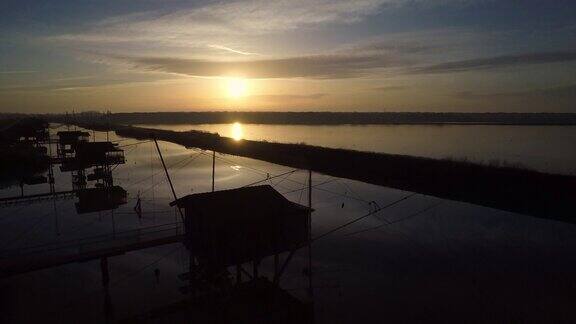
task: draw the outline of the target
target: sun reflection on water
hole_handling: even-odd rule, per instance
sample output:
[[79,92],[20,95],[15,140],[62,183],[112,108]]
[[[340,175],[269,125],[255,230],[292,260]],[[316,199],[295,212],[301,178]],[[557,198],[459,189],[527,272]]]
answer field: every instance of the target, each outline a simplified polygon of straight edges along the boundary
[[242,124],[238,122],[236,122],[232,124],[232,128],[231,135],[234,140],[239,141],[242,139],[243,139],[244,134],[242,126]]

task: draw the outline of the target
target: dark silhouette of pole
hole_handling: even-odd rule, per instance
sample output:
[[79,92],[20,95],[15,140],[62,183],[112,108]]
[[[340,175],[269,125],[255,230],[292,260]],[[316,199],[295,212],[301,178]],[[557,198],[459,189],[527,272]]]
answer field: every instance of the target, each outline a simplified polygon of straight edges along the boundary
[[113,323],[113,307],[111,299],[109,283],[110,283],[110,277],[109,273],[108,260],[106,256],[100,259],[101,272],[102,276],[102,285],[104,288],[105,293],[104,298],[104,311],[106,323]]
[[109,142],[109,138],[110,122],[110,112],[109,109],[106,113],[107,124],[106,135],[106,141]]
[[111,212],[112,226],[112,230],[113,238],[115,238],[116,230],[115,220],[114,213],[114,209],[112,209]]
[[212,160],[212,192],[216,191],[215,190],[215,152],[213,149]]
[[309,282],[308,293],[309,297],[313,298],[312,275],[312,249],[311,245],[312,241],[312,229],[311,218],[312,214],[311,209],[312,211],[312,171],[313,170],[309,169],[308,178],[308,205],[309,209],[308,226],[309,237],[308,240],[308,276]]
[[[154,136],[154,141],[162,164],[169,184],[173,195],[174,200],[178,199],[176,194],[171,180],[167,169],[165,163],[160,149],[157,141],[155,137]],[[184,221],[184,217],[180,207],[177,207],[178,210],[181,217],[181,220]]]

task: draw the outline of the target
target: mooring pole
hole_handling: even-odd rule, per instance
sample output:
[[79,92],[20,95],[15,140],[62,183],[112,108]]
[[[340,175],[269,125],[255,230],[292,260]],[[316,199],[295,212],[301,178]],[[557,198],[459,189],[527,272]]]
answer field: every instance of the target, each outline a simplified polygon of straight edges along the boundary
[[53,205],[55,220],[55,227],[57,236],[60,236],[59,225],[58,219],[58,215],[57,211],[56,202],[55,198],[53,198]]
[[242,265],[238,264],[236,266],[236,285],[238,285],[240,284],[242,279],[241,270],[241,266]]
[[111,210],[112,227],[112,231],[113,239],[115,239],[116,228],[115,223],[114,213],[114,209]]
[[215,190],[215,152],[213,149],[212,160],[212,192],[216,191]]
[[107,257],[102,257],[100,260],[101,271],[102,277],[102,285],[103,287],[107,287],[109,283],[110,279],[108,267],[108,262]]
[[[177,197],[172,183],[167,169],[164,160],[156,138],[154,136],[154,140],[160,159],[162,164],[168,181],[173,195],[174,200],[175,200],[179,199]],[[179,206],[177,208],[181,217],[181,221],[184,222],[184,216]]]
[[309,169],[308,176],[308,205],[309,209],[308,222],[308,230],[309,234],[308,241],[308,276],[309,282],[308,293],[309,297],[313,297],[312,276],[312,249],[311,245],[312,241],[312,228],[311,219],[312,211],[311,213],[312,207],[312,171],[313,170]]
[[100,259],[100,263],[102,278],[102,285],[104,288],[104,311],[105,315],[106,323],[112,323],[113,317],[113,312],[111,299],[109,285],[110,280],[108,262],[107,257],[103,257]]
[[106,112],[107,122],[106,137],[106,141],[109,142],[109,137],[110,121],[110,112],[109,110]]
[[274,274],[275,276],[278,274],[279,268],[278,270],[279,262],[279,257],[278,253],[275,253],[274,258]]
[[253,260],[253,276],[252,276],[254,280],[258,278],[258,270],[259,260]]

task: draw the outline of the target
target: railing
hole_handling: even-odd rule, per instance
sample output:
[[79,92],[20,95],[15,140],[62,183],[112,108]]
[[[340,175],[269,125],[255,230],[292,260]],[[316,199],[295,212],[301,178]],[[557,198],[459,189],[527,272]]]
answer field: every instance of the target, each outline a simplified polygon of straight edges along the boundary
[[0,250],[0,259],[13,257],[28,256],[36,254],[43,254],[60,250],[69,249],[76,249],[78,254],[87,252],[106,247],[112,248],[119,243],[123,244],[138,243],[158,239],[166,238],[172,236],[184,234],[183,223],[177,222],[158,225],[131,230],[95,236],[60,242],[53,242],[40,245],[18,248],[19,249]]
[[76,192],[74,190],[70,191],[40,194],[24,196],[20,196],[0,198],[0,208],[5,207],[9,207],[19,205],[31,204],[35,202],[47,200],[62,199],[70,199],[75,197]]

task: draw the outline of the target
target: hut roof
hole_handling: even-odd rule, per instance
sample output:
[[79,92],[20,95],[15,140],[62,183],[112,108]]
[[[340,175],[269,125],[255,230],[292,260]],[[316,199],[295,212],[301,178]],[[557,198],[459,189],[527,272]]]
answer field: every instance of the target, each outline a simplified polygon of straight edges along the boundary
[[89,136],[91,135],[87,132],[83,131],[60,131],[56,134],[60,137],[84,137]]
[[282,216],[293,214],[303,214],[308,213],[309,208],[290,201],[269,185],[262,185],[260,186],[246,187],[212,192],[193,194],[183,197],[170,203],[170,206],[179,205],[177,206],[211,214],[228,221],[235,219],[245,221],[251,219],[260,219],[263,217],[269,217],[273,215]]
[[177,205],[186,209],[186,216],[185,220],[186,236],[185,244],[193,249],[200,263],[205,264],[209,267],[218,267],[244,263],[250,260],[257,260],[275,254],[291,250],[300,246],[306,242],[309,236],[308,223],[311,209],[288,200],[269,185],[258,186],[189,195],[171,203],[172,206]]
[[117,145],[111,142],[84,142],[79,144],[77,148],[77,152],[81,153],[85,152],[89,152],[91,154],[99,154],[109,152],[115,152],[120,151],[122,150],[117,147]]

